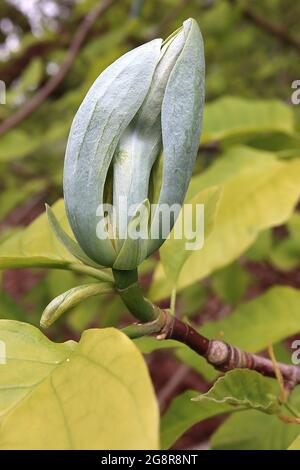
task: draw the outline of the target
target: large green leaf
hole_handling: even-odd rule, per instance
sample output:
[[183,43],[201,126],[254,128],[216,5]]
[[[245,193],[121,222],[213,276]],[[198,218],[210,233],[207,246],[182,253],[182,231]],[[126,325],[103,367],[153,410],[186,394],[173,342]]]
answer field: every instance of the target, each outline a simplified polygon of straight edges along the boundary
[[[160,258],[167,276],[170,281],[175,285],[182,268],[189,256],[193,254],[195,250],[187,250],[187,245],[196,246],[196,240],[189,238],[191,234],[187,238],[186,228],[191,227],[195,230],[195,225],[197,205],[204,204],[204,227],[201,226],[201,219],[198,223],[196,228],[199,232],[203,230],[203,244],[204,238],[208,237],[213,228],[215,218],[221,194],[220,187],[212,187],[202,191],[189,201],[191,211],[186,214],[182,211],[177,220],[168,240],[163,245],[160,251]],[[177,239],[174,235],[182,233],[182,237]],[[202,241],[200,236],[199,242]],[[198,249],[202,249],[201,245]]]
[[7,365],[1,365],[0,388],[0,449],[156,449],[158,445],[158,408],[148,373],[142,357],[134,345],[126,336],[114,329],[88,330],[83,334],[79,343],[69,342],[62,344],[52,343],[37,329],[27,324],[11,321],[1,320],[0,325],[0,340],[6,343]]
[[275,413],[280,409],[274,391],[274,384],[270,379],[264,378],[256,372],[245,370],[234,370],[221,377],[207,393],[197,396],[196,392],[185,392],[174,400],[162,418],[161,427],[161,440],[163,448],[168,448],[188,429],[194,424],[210,417],[233,411],[238,411],[248,409],[254,409],[259,410],[265,413]]
[[212,140],[226,139],[235,137],[239,139],[250,134],[282,131],[288,133],[292,133],[294,129],[294,120],[292,108],[278,100],[249,100],[237,97],[226,96],[207,104],[204,111],[202,143]]
[[[192,196],[201,189],[218,184],[223,184],[223,191],[215,221],[214,231],[206,241],[202,250],[193,252],[182,269],[178,283],[179,290],[194,282],[205,277],[215,270],[228,264],[241,255],[255,240],[261,231],[267,228],[281,224],[289,218],[300,196],[300,160],[286,161],[279,161],[270,153],[251,150],[241,147],[232,150],[201,175],[195,178],[191,185],[188,196]],[[172,288],[171,283],[166,278],[161,263],[156,270],[154,280],[150,292],[152,299],[156,300],[169,296]]]
[[200,408],[192,399],[198,395],[198,392],[194,391],[186,391],[174,399],[162,417],[161,424],[161,445],[162,449],[169,449],[183,433],[196,423],[211,417],[229,412],[232,408],[230,404],[226,403],[220,404],[216,404],[211,401],[207,400],[202,403]]
[[289,236],[280,241],[273,248],[269,254],[269,259],[273,265],[274,265],[279,269],[284,271],[288,271],[296,268],[299,263],[300,259],[300,214],[296,211],[292,216],[287,223],[287,227],[289,234]]
[[211,279],[211,285],[214,293],[222,300],[230,304],[234,305],[241,301],[247,289],[251,283],[251,275],[237,262],[235,262],[219,270],[212,274]]
[[[56,238],[49,225],[46,214],[45,213],[40,216],[29,226],[8,239],[4,243],[0,245],[0,268],[19,267],[33,267],[37,266],[58,267],[65,266],[73,262],[77,262],[76,258],[71,255]],[[68,225],[62,198],[53,206],[53,210],[57,218],[66,231],[72,236],[71,231]]]
[[218,450],[286,450],[299,433],[299,425],[295,424],[286,424],[279,420],[276,416],[266,415],[256,411],[252,410],[232,415],[225,423],[221,425],[213,436],[211,443],[213,449]]
[[216,404],[229,404],[234,407],[240,407],[254,409],[270,414],[278,413],[279,409],[278,401],[274,392],[274,387],[272,381],[268,378],[266,378],[254,371],[241,369],[241,370],[236,369],[227,373],[218,379],[211,389],[206,393],[193,398],[194,401],[200,402],[199,404],[201,407],[202,402],[208,400]]

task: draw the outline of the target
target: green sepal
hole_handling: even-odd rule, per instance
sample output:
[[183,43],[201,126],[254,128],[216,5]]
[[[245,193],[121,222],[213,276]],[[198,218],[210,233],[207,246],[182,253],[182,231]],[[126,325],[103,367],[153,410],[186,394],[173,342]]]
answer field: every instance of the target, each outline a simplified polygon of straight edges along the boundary
[[92,296],[109,293],[113,291],[112,286],[108,283],[94,283],[92,284],[88,284],[75,287],[69,290],[58,296],[50,302],[43,312],[40,322],[41,327],[46,328],[50,326],[64,313],[68,310],[75,306],[82,301]]
[[103,267],[99,265],[89,258],[80,247],[77,242],[72,239],[65,231],[60,224],[50,206],[46,204],[46,208],[49,224],[52,230],[56,237],[72,255],[78,259],[85,264],[98,269]]

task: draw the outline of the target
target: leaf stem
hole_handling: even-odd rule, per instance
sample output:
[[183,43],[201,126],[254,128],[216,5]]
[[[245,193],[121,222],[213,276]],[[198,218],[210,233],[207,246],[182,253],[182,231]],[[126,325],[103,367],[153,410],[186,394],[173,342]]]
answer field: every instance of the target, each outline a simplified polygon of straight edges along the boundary
[[171,294],[170,306],[170,310],[172,315],[175,315],[176,305],[176,301],[177,291],[176,287],[177,286],[173,287]]
[[102,281],[112,284],[114,280],[112,276],[108,273],[89,266],[77,263],[71,263],[65,268],[81,274],[85,274]]
[[134,339],[160,332],[164,323],[164,315],[161,313],[154,321],[146,323],[139,323],[130,325],[122,329],[121,331],[129,337],[129,338]]
[[137,270],[125,271],[117,270],[113,269],[113,274],[116,288],[124,303],[132,315],[142,323],[151,322],[157,319],[160,314],[160,309],[157,307],[144,297],[138,282],[138,275]]

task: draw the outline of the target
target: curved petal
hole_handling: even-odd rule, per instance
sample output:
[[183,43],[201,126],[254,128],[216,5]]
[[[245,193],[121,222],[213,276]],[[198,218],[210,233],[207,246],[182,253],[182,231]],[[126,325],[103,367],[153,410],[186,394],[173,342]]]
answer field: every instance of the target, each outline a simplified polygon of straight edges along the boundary
[[98,77],[87,94],[78,111],[73,121],[70,133],[66,152],[64,174],[64,191],[67,213],[71,227],[78,242],[87,255],[98,263],[107,266],[112,266],[116,255],[114,248],[109,238],[100,241],[96,234],[96,229],[98,221],[96,215],[101,215],[97,209],[102,202],[104,186],[109,166],[120,137],[133,118],[140,107],[149,89],[154,71],[160,55],[161,40],[157,39],[143,45],[131,51],[124,55],[110,66]]
[[[179,56],[184,45],[184,34],[181,28],[174,37],[162,48],[159,61],[153,75],[151,86],[143,103],[137,114],[124,133],[121,138],[114,156],[113,165],[114,176],[113,189],[113,199],[114,207],[118,210],[120,198],[126,198],[128,207],[141,203],[149,195],[149,183],[151,171],[154,163],[160,154],[162,149],[161,109],[166,86],[171,72]],[[120,211],[120,217],[118,221],[120,232],[124,233],[130,218],[124,211]]]
[[[203,42],[200,30],[195,20],[191,19],[184,22],[183,26],[186,39],[184,47],[171,73],[166,89],[162,107],[162,131],[164,154],[162,184],[158,204],[167,204],[171,206],[176,203],[182,205],[192,173],[192,169],[196,158],[199,142],[204,102],[205,64]],[[149,246],[149,255],[163,243],[164,239],[152,240]],[[159,211],[154,214],[152,223],[154,227],[159,226]],[[155,229],[155,233],[159,233],[159,230]]]

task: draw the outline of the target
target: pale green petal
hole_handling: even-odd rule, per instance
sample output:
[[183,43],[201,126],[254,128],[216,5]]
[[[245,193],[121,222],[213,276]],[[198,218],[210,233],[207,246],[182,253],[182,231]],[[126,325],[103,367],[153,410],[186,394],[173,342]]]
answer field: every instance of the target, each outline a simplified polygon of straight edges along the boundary
[[[203,42],[199,28],[195,20],[190,19],[184,22],[184,30],[186,37],[185,45],[173,69],[168,82],[162,106],[162,129],[164,156],[162,185],[158,203],[171,205],[183,203],[192,173],[193,166],[197,155],[204,102],[205,64]],[[149,253],[153,252],[162,244],[163,239],[153,240],[150,246]],[[153,226],[159,225],[159,218],[154,215]]]
[[88,256],[98,263],[108,266],[112,266],[116,255],[110,239],[100,240],[96,234],[96,228],[99,220],[96,214],[98,206],[102,203],[104,186],[109,166],[120,137],[133,118],[140,107],[149,89],[154,71],[160,54],[161,40],[157,39],[141,46],[129,52],[116,61],[101,74],[91,87],[79,109],[73,121],[68,142],[65,161],[64,180],[64,190],[67,212],[70,224],[77,240]]

